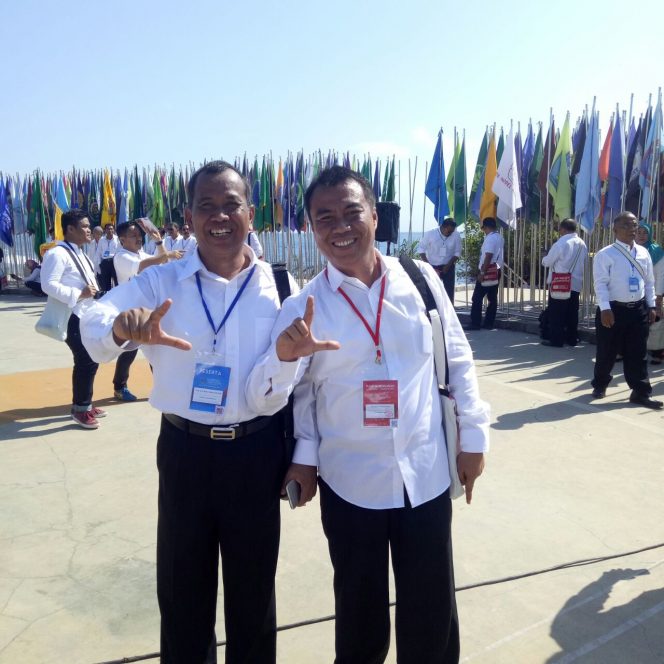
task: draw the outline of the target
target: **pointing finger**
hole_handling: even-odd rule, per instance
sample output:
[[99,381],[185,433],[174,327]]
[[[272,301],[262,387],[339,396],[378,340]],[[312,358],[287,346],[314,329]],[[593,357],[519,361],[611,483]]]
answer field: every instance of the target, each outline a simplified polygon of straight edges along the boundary
[[305,311],[303,318],[304,322],[310,330],[314,314],[314,298],[311,294],[307,299]]
[[157,343],[163,345],[170,346],[184,351],[191,350],[192,346],[189,342],[183,339],[175,337],[162,333]]
[[313,341],[313,352],[334,350],[338,350],[342,347],[339,342],[331,340],[326,340],[322,341]]
[[150,317],[151,322],[156,322],[160,321],[170,308],[172,303],[172,299],[166,299],[160,306],[154,309]]

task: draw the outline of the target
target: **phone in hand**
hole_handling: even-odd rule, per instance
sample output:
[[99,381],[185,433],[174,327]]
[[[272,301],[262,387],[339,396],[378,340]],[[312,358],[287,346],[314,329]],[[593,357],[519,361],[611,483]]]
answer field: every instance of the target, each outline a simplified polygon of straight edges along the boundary
[[285,488],[288,501],[291,509],[295,509],[300,502],[301,490],[300,484],[296,480],[292,479],[287,483]]

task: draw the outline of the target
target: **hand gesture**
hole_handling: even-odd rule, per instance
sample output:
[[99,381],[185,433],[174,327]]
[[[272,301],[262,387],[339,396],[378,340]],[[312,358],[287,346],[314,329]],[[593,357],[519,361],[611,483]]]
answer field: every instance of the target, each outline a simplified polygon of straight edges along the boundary
[[190,350],[192,346],[189,342],[179,338],[173,337],[163,332],[161,328],[161,320],[172,304],[172,300],[167,299],[160,306],[153,310],[141,307],[128,310],[120,313],[114,321],[112,330],[115,342],[120,345],[126,341],[130,340],[140,344],[172,346],[181,350]]
[[276,344],[276,349],[279,360],[288,362],[311,355],[315,352],[327,350],[336,350],[340,348],[340,344],[336,341],[317,341],[311,332],[311,326],[314,314],[314,296],[309,296],[307,300],[304,317],[295,319],[292,324],[279,335]]
[[457,458],[457,468],[460,480],[465,488],[466,502],[470,505],[472,498],[472,494],[475,480],[482,474],[485,465],[484,454],[480,453],[460,452]]

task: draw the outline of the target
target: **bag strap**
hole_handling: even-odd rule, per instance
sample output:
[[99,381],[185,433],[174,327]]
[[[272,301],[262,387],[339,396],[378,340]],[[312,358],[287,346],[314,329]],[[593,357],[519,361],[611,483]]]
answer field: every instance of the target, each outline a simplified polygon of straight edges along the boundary
[[[430,314],[430,311],[438,312],[434,296],[424,276],[413,260],[404,254],[399,255],[399,262],[410,278],[420,295],[424,303],[427,317],[432,324],[434,323]],[[449,384],[449,370],[446,347],[444,336],[444,332],[441,317],[437,316],[442,334],[444,362],[444,386],[446,389]],[[438,373],[439,367],[436,368]],[[434,334],[434,342],[436,337]]]
[[646,276],[641,265],[632,257],[630,253],[624,250],[625,249],[615,242],[611,245],[614,246],[622,255],[626,257],[639,273],[644,281],[646,281]]
[[94,274],[94,269],[90,260],[84,252],[82,252],[91,269],[91,273],[93,276],[93,283],[90,283],[90,280],[76,254],[71,248],[67,242],[66,244],[59,245],[69,253],[84,281],[87,285],[92,286],[98,290],[99,290],[99,285]]

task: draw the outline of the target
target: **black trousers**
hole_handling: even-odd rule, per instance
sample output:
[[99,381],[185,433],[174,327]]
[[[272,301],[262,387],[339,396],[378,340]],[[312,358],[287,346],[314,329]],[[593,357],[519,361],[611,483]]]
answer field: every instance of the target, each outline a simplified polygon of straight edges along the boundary
[[105,258],[100,261],[99,268],[100,272],[99,277],[99,283],[101,290],[108,291],[117,285],[117,278],[114,267],[113,258]]
[[113,381],[114,390],[118,391],[127,386],[130,368],[137,355],[138,349],[122,353],[116,360],[116,366]]
[[39,282],[32,281],[30,282],[24,282],[24,285],[32,291],[36,295],[43,296],[47,295],[43,291]]
[[611,304],[615,322],[612,328],[606,328],[601,323],[601,313],[598,306],[595,321],[597,346],[596,351],[596,359],[592,387],[598,389],[605,389],[612,379],[611,371],[614,365],[617,353],[623,353],[623,368],[625,379],[628,385],[636,394],[648,396],[652,391],[647,372],[647,339],[649,331],[648,310],[644,300],[639,306],[631,308]]
[[80,332],[80,320],[77,316],[72,314],[69,319],[68,324],[66,342],[72,353],[74,361],[72,376],[73,398],[72,396],[73,411],[85,411],[91,408],[94,380],[99,365],[92,360],[82,342]]
[[451,503],[448,492],[416,508],[411,507],[408,500],[404,508],[375,510],[358,507],[340,498],[324,481],[320,480],[321,517],[333,565],[336,619],[335,632],[336,664],[381,664],[387,656],[390,640],[390,624],[388,582],[389,551],[391,551],[396,590],[395,630],[398,662],[402,664],[456,664],[459,660],[459,630],[455,596],[451,544]]
[[578,328],[579,292],[571,290],[570,298],[566,300],[554,299],[549,295],[548,301],[549,317],[549,330],[551,344],[557,346],[562,346],[565,342],[569,345],[576,345],[578,342]]
[[476,281],[471,302],[471,324],[476,327],[482,326],[482,309],[485,296],[488,301],[483,326],[487,328],[493,328],[497,310],[498,292],[498,284],[491,286],[484,286],[479,282]]
[[455,270],[453,266],[446,274],[442,274],[441,278],[445,291],[446,291],[451,302],[454,304],[455,290]]
[[227,664],[273,664],[276,659],[275,577],[280,535],[280,489],[283,476],[283,447],[278,417],[266,429],[234,441],[212,440],[182,432],[163,418],[157,448],[159,479],[157,554],[157,588],[161,617],[161,663],[196,664],[216,662],[215,629],[219,556],[221,552],[225,615]]

